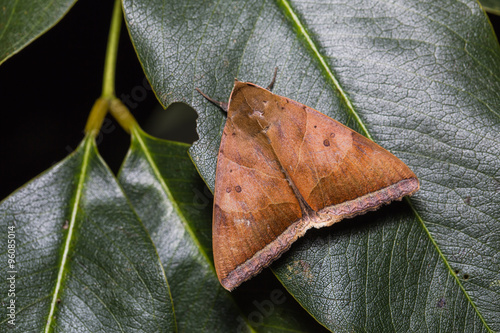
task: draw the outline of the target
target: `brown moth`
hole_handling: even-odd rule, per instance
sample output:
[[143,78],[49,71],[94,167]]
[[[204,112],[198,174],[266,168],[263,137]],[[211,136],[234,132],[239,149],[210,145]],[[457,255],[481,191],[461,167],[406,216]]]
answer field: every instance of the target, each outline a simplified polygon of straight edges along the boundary
[[309,229],[329,226],[344,219],[377,209],[382,205],[415,193],[419,188],[419,182],[415,174],[398,158],[372,141],[329,117],[307,106],[287,98],[273,94],[270,90],[274,82],[266,89],[251,83],[236,80],[228,103],[217,102],[199,91],[204,97],[227,111],[227,120],[224,128],[217,161],[213,215],[213,251],[216,271],[222,286],[228,290],[232,290],[261,271],[275,260]]

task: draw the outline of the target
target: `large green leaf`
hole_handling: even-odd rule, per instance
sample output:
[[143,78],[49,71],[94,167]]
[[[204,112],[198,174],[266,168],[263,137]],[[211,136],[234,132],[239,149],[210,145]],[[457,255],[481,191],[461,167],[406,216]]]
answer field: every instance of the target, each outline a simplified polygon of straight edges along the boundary
[[[0,242],[0,258],[4,279],[10,270],[14,272],[13,296],[4,287],[0,292],[2,302],[0,326],[5,333],[9,326],[6,305],[15,300],[15,332],[170,332],[176,329],[169,289],[158,256],[146,230],[138,219],[110,171],[97,153],[94,140],[88,136],[73,154],[24,186],[0,204],[0,227],[3,232]],[[8,255],[15,255],[14,267],[9,267]],[[8,248],[8,239],[15,239],[15,249]],[[13,227],[14,237],[7,237],[8,227]]]
[[280,67],[274,91],[317,109],[371,138],[398,156],[412,168],[421,180],[421,190],[411,199],[327,229],[309,232],[273,268],[284,285],[317,320],[335,331],[500,331],[500,223],[500,125],[500,49],[484,13],[476,1],[332,1],[322,2],[300,1],[137,1],[124,0],[125,17],[140,60],[157,95],[164,105],[177,101],[188,102],[199,111],[198,130],[200,139],[189,152],[209,187],[213,188],[217,152],[225,116],[193,90],[196,86],[215,99],[227,100],[235,77],[265,86],[269,82],[274,66]]
[[18,52],[27,45],[52,27],[65,15],[77,0],[5,0],[1,2],[0,15],[0,64]]
[[[268,289],[263,297],[254,291],[240,295],[250,300],[241,306],[237,305],[231,294],[222,288],[217,278],[213,264],[211,249],[211,219],[212,195],[204,185],[188,155],[188,145],[156,139],[146,134],[137,127],[132,132],[132,142],[130,150],[120,172],[119,180],[133,205],[150,233],[163,264],[172,295],[177,325],[180,332],[234,332],[238,331],[277,332],[284,332],[292,330],[296,332],[307,332],[311,327],[306,314],[300,311],[291,297],[286,298],[286,291],[277,289],[271,298]],[[254,302],[259,304],[257,309],[265,308],[263,312],[255,313]],[[322,328],[315,328],[317,333]]]

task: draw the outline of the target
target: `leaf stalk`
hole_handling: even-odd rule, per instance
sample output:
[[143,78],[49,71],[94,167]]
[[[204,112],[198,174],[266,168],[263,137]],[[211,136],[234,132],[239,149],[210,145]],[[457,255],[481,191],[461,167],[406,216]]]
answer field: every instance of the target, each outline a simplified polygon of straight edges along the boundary
[[108,41],[104,69],[103,80],[102,93],[101,97],[108,98],[114,97],[115,93],[115,74],[117,58],[120,33],[122,20],[122,15],[121,0],[115,0],[111,23],[108,37]]

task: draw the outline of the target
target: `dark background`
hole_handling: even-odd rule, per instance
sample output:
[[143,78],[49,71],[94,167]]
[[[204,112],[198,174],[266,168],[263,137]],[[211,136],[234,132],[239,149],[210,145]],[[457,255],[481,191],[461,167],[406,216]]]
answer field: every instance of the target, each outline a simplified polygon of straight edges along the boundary
[[[113,5],[113,1],[79,1],[57,25],[0,66],[0,100],[2,104],[0,127],[0,200],[28,181],[65,157],[78,146],[83,137],[83,129],[94,100],[100,96],[107,39]],[[164,111],[152,91],[144,89],[145,77],[129,38],[126,28],[123,23],[116,74],[116,96],[134,102],[129,108],[143,129],[150,134],[161,138],[191,143],[196,139],[195,126],[196,112],[190,108],[176,103]],[[109,115],[98,140],[99,151],[113,171],[117,172],[129,147],[129,137]],[[500,17],[490,14],[490,19],[498,36]]]

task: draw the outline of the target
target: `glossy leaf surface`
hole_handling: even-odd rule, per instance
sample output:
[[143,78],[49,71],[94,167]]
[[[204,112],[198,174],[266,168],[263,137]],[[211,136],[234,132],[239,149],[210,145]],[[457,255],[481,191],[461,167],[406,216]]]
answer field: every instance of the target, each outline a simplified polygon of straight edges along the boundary
[[174,101],[187,101],[200,113],[198,129],[200,139],[189,152],[209,187],[213,188],[217,153],[225,115],[193,90],[198,87],[211,97],[224,101],[228,99],[234,77],[266,86],[276,65],[280,69],[274,91],[323,112],[374,140],[403,160],[420,177],[421,191],[408,201],[386,207],[378,212],[347,221],[340,225],[311,233],[293,247],[274,269],[285,286],[318,321],[335,331],[427,330],[500,331],[500,308],[498,299],[500,262],[499,216],[500,212],[499,159],[500,49],[485,15],[477,2],[415,1],[376,2],[234,1],[206,2],[199,1],[125,2],[126,19],[140,59],[158,97],[165,105]]
[[[3,237],[0,241],[2,272],[15,271],[15,296],[10,296],[3,287],[1,295],[3,305],[15,300],[15,331],[24,332],[125,332],[170,332],[176,329],[169,288],[157,254],[148,234],[127,200],[112,174],[98,154],[93,139],[88,136],[73,154],[24,186],[0,203],[0,225],[3,231],[14,225],[14,238]],[[15,239],[15,262],[13,267],[8,267],[8,239]],[[1,331],[7,331],[9,326],[6,307],[2,306]]]
[[148,230],[160,256],[171,289],[178,329],[181,332],[288,332],[292,330],[299,332],[306,332],[314,326],[317,333],[323,328],[309,320],[285,290],[277,288],[271,291],[263,291],[256,287],[252,290],[244,290],[236,297],[222,288],[217,278],[213,264],[211,244],[211,227],[212,195],[199,176],[188,155],[189,145],[153,138],[136,127],[132,134],[132,142],[130,150],[120,172],[119,180],[133,205]]
[[18,52],[28,44],[51,28],[54,25],[65,15],[77,0],[58,0],[54,1],[40,0],[8,0],[2,2],[0,10],[0,64],[10,57]]

